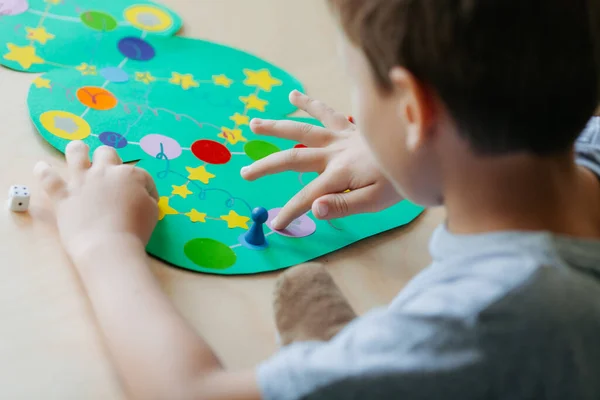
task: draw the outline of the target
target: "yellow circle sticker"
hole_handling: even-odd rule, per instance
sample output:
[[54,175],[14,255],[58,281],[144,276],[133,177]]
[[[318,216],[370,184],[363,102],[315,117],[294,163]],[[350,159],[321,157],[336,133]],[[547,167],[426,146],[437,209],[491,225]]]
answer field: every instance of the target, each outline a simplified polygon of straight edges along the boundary
[[91,127],[83,118],[71,113],[63,111],[47,111],[40,116],[40,121],[43,127],[52,134],[60,138],[68,140],[82,140],[88,137],[91,133]]
[[141,30],[151,32],[161,32],[167,30],[173,25],[173,21],[170,15],[166,12],[158,7],[147,5],[134,5],[125,10],[124,15],[126,20],[135,27]]

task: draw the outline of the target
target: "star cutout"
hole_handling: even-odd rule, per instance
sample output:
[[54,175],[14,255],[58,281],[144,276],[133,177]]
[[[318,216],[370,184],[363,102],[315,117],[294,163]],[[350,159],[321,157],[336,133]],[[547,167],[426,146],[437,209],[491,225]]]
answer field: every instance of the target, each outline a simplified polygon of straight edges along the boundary
[[149,84],[157,80],[156,79],[150,72],[136,72],[135,75],[135,80],[142,83]]
[[188,189],[187,184],[185,184],[181,186],[172,185],[172,194],[173,196],[177,195],[185,199],[189,195],[193,194],[193,192]]
[[229,118],[237,125],[235,126],[248,125],[249,125],[250,118],[248,116],[237,113]]
[[190,220],[193,223],[201,222],[204,223],[206,222],[206,218],[207,214],[205,213],[201,213],[194,209],[191,210],[191,211],[185,214]]
[[159,215],[158,219],[161,220],[167,215],[176,215],[179,213],[175,209],[169,206],[169,198],[167,197],[161,197],[158,203]]
[[241,97],[239,98],[245,105],[248,110],[255,109],[264,112],[265,108],[268,103],[268,101],[260,99],[254,94],[252,94],[247,97]]
[[36,87],[37,88],[46,88],[51,89],[50,82],[50,80],[42,78],[43,77],[37,77],[33,82],[33,83]]
[[181,86],[185,91],[192,87],[199,87],[199,83],[194,80],[193,74],[180,74],[176,72],[172,72],[172,78],[168,81],[172,84]]
[[16,45],[12,43],[8,43],[7,47],[10,51],[4,55],[3,58],[10,61],[14,61],[20,64],[23,69],[28,69],[34,64],[42,64],[46,61],[36,55],[36,49],[32,46],[27,46],[21,47]]
[[228,228],[232,229],[233,228],[240,228],[249,229],[247,223],[250,219],[249,217],[241,216],[234,211],[232,209],[227,216],[221,216],[220,218],[223,220],[227,221],[228,225]]
[[34,28],[26,27],[27,34],[27,38],[31,40],[36,41],[44,45],[48,42],[47,41],[55,38],[55,35],[48,33],[44,27]]
[[233,82],[234,81],[230,79],[226,76],[222,74],[223,75],[216,75],[212,77],[214,85],[223,86],[227,88],[229,88]]
[[80,71],[82,75],[97,75],[97,71],[96,66],[90,65],[87,64],[87,63],[83,63],[78,66],[74,68],[79,71]]
[[222,133],[218,134],[218,137],[225,139],[231,144],[234,145],[241,141],[242,142],[247,142],[247,139],[243,136],[242,131],[241,129],[230,129],[223,127],[222,128]]
[[186,171],[187,170],[189,174],[188,179],[190,180],[199,181],[205,184],[208,184],[210,180],[211,179],[215,177],[216,176],[208,172],[204,166],[201,166],[196,168],[186,167]]
[[270,73],[267,69],[263,69],[258,71],[254,71],[247,69],[242,70],[246,76],[246,80],[244,81],[244,85],[257,87],[267,92],[271,91],[273,86],[278,86],[282,85],[282,81],[278,79],[272,77]]

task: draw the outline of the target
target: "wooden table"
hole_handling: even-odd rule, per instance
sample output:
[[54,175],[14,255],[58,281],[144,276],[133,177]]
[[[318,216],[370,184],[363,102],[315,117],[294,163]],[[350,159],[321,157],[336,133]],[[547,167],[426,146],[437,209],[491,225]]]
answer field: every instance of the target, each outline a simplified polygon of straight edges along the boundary
[[[18,215],[7,212],[0,212],[1,261],[0,267],[0,399],[49,399],[106,400],[123,398],[123,394],[105,351],[86,297],[75,273],[61,249],[53,224],[53,216],[32,180],[31,171],[36,161],[44,159],[57,166],[64,166],[62,157],[35,134],[27,112],[26,95],[33,76],[0,69],[0,132],[4,149],[0,162],[0,188],[8,189],[11,184],[31,184],[34,198],[30,215]],[[163,0],[185,18],[185,36],[208,39],[245,49],[277,64],[299,77],[306,85],[310,93],[344,112],[350,112],[348,91],[342,67],[336,56],[336,29],[323,0]],[[195,274],[171,268],[154,261],[153,266],[166,291],[181,311],[216,350],[228,367],[238,368],[251,366],[275,352],[274,329],[271,313],[271,293],[276,274],[248,277],[227,278]],[[430,211],[409,227],[380,235],[322,259],[359,313],[389,301],[412,276],[428,263],[427,244],[430,233],[442,217],[442,211]]]

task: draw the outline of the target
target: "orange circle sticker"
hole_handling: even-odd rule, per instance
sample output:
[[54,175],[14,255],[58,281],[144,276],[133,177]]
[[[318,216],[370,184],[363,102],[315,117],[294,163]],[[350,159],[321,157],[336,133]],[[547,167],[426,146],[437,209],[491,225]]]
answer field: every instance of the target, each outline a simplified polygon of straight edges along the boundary
[[109,91],[103,88],[89,86],[78,89],[76,94],[79,101],[84,105],[92,109],[104,111],[112,109],[118,104],[117,98]]

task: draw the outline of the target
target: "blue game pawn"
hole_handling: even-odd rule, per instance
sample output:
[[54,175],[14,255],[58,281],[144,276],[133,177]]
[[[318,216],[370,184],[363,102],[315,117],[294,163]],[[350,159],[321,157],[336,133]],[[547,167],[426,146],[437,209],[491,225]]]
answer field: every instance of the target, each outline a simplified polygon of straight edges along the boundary
[[244,236],[245,241],[252,246],[263,247],[267,246],[263,225],[267,222],[268,218],[268,212],[265,208],[261,207],[256,207],[252,212],[251,217],[254,223],[249,230]]

